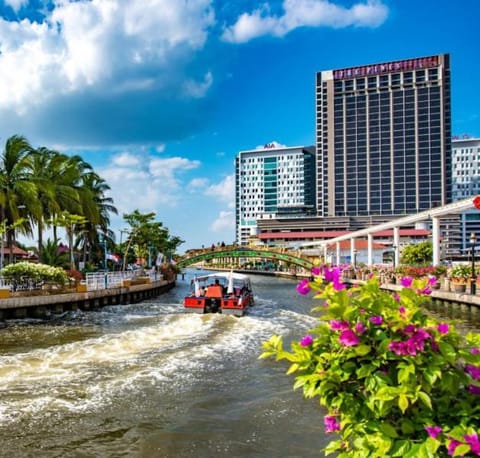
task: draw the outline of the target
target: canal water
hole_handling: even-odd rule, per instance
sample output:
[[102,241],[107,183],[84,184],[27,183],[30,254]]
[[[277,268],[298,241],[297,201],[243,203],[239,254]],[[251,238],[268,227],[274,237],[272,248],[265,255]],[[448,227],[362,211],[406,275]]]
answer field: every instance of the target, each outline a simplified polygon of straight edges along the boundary
[[[173,290],[151,301],[138,304],[107,307],[97,311],[68,313],[48,322],[14,321],[0,331],[0,457],[149,457],[256,457],[319,457],[328,440],[323,433],[323,411],[314,400],[304,400],[300,391],[292,391],[293,377],[285,375],[286,365],[258,359],[261,343],[275,333],[284,335],[287,340],[298,339],[317,322],[309,313],[314,303],[311,298],[297,295],[294,281],[264,276],[252,276],[256,304],[245,317],[239,318],[217,314],[207,315],[186,314],[183,309],[182,298],[189,289],[190,280],[200,271],[189,270]],[[480,329],[480,317],[477,313],[474,325],[463,322],[459,325]]]

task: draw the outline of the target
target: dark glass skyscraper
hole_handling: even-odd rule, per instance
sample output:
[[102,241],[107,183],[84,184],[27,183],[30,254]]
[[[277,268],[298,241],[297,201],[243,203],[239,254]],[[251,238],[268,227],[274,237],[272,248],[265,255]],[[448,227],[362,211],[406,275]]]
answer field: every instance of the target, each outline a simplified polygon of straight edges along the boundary
[[325,217],[395,216],[410,214],[451,202],[451,147],[450,70],[448,53],[399,61],[318,72],[316,76],[316,126],[317,172],[316,203],[318,215]]

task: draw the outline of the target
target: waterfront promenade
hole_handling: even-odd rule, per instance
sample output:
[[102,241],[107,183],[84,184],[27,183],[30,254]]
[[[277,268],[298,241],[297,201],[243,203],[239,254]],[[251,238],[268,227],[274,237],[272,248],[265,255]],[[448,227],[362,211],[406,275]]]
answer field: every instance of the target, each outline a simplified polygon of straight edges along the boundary
[[24,292],[22,296],[13,296],[5,298],[0,298],[0,320],[28,318],[48,318],[54,315],[73,310],[89,310],[109,305],[118,305],[138,302],[162,294],[175,286],[175,280],[168,280],[161,279],[150,281],[131,281],[120,286],[79,292],[68,292],[56,294],[37,294],[33,292]]

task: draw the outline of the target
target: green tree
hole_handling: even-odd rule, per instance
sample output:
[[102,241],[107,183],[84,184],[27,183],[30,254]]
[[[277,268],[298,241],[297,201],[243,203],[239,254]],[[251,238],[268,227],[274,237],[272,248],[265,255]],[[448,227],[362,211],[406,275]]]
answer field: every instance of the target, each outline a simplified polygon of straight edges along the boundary
[[[16,135],[7,139],[3,153],[0,158],[0,221],[5,224],[7,241],[7,245],[9,249],[9,262],[13,262],[13,243],[15,239],[15,233],[16,227],[15,222],[26,216],[32,212],[36,212],[39,204],[37,196],[37,188],[33,180],[29,165],[29,161],[33,151],[32,147],[24,137]],[[24,218],[22,224],[18,229],[27,235],[31,234],[31,227],[29,218]]]
[[406,264],[416,266],[429,265],[432,263],[433,249],[431,241],[425,241],[420,243],[407,246],[403,248],[400,261],[402,264]]
[[47,265],[58,267],[69,268],[69,257],[67,251],[60,252],[57,239],[51,240],[49,237],[43,245],[40,257],[40,262]]

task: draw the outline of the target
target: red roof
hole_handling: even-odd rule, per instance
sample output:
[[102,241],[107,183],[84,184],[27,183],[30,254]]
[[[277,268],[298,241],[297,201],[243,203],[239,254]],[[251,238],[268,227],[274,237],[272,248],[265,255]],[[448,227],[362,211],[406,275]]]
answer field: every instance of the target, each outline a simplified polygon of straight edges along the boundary
[[[293,231],[291,232],[264,232],[259,234],[258,238],[263,240],[268,239],[329,239],[352,233],[352,231]],[[399,235],[405,237],[428,237],[432,232],[424,229],[399,229]],[[393,237],[393,229],[376,232],[372,235],[375,237]]]

